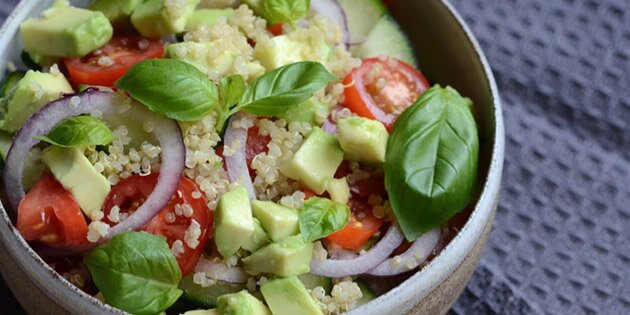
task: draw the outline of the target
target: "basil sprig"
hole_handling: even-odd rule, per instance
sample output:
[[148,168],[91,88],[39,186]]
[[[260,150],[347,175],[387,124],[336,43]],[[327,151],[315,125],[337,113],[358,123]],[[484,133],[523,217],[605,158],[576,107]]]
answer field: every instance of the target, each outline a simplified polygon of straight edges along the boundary
[[62,147],[74,147],[88,145],[107,145],[113,141],[113,136],[111,131],[104,122],[91,116],[78,116],[67,119],[56,127],[46,136],[37,138],[50,144]]
[[270,24],[285,23],[295,23],[299,20],[306,17],[310,8],[310,0],[262,0],[260,3],[260,13]]
[[350,210],[346,205],[334,202],[326,198],[312,197],[306,201],[300,213],[299,220],[300,231],[303,238],[306,242],[311,242],[328,236],[333,233],[338,231],[345,227],[349,219]]
[[464,209],[473,197],[476,191],[479,143],[477,128],[471,109],[471,100],[462,97],[454,88],[436,85],[422,94],[419,99],[400,116],[394,125],[388,141],[386,159],[384,166],[386,187],[394,214],[406,238],[411,241],[429,230],[444,224],[454,215]]
[[195,67],[183,61],[172,59],[154,59],[141,62],[135,65],[119,80],[114,84],[118,89],[126,92],[153,111],[179,121],[192,121],[199,120],[216,108],[218,103],[218,91],[216,85],[202,72]]
[[157,314],[167,309],[179,298],[182,293],[177,287],[182,275],[176,260],[163,237],[157,236],[143,232],[126,232],[113,237],[110,241],[99,246],[90,252],[85,258],[85,262],[91,274],[95,284],[102,293],[107,303],[113,306],[133,314]]

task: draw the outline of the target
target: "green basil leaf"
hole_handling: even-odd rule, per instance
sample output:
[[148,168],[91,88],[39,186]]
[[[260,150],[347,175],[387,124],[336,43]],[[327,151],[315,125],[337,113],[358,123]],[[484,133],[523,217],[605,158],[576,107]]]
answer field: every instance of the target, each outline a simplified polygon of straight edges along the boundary
[[103,121],[91,116],[78,116],[67,119],[56,127],[45,137],[37,137],[41,140],[50,144],[62,147],[74,147],[88,145],[107,145],[113,141],[113,137],[112,132]]
[[423,93],[415,103],[400,115],[394,125],[388,141],[386,159],[384,166],[386,187],[393,211],[402,230],[408,240],[412,241],[422,234],[447,222],[451,217],[465,208],[476,192],[479,143],[477,128],[471,109],[471,101],[463,97],[451,87],[443,88],[437,85]]
[[247,87],[241,100],[239,108],[256,115],[261,116],[272,116],[284,113],[293,106],[296,106],[312,97],[315,92],[324,87],[331,82],[337,80],[320,62],[299,62],[287,65],[265,74],[254,81]]
[[229,110],[234,106],[238,104],[241,98],[245,91],[247,85],[243,77],[237,74],[221,79],[220,84],[220,96],[222,105],[225,110]]
[[261,14],[270,24],[287,23],[294,23],[301,19],[306,17],[310,9],[310,0],[262,0],[260,6],[261,10]]
[[300,214],[299,219],[300,231],[304,240],[310,242],[326,237],[333,233],[338,231],[345,227],[349,219],[350,209],[344,204],[334,202],[326,198],[312,197],[305,202]]
[[125,91],[138,101],[153,111],[179,121],[190,121],[199,120],[216,108],[218,104],[218,93],[216,85],[210,81],[206,75],[193,66],[185,62],[173,59],[154,59],[141,62],[135,65],[119,80],[114,84],[118,89]]
[[182,293],[177,287],[182,276],[176,260],[163,237],[141,232],[127,232],[118,235],[91,251],[85,258],[85,262],[91,274],[95,284],[102,293],[107,303],[130,313],[137,314],[156,314],[165,310],[174,303]]

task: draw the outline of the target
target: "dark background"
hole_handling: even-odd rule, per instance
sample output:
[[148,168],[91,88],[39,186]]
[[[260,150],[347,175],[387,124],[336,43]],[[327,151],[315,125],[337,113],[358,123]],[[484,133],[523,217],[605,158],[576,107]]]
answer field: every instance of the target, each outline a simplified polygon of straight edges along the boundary
[[[450,313],[458,314],[630,314],[630,0],[450,0],[473,29],[487,56],[497,79],[503,102],[507,142],[502,195],[493,231],[479,268]],[[5,285],[0,280],[0,313],[21,314],[21,310]],[[2,0],[0,5],[1,22],[18,0]]]

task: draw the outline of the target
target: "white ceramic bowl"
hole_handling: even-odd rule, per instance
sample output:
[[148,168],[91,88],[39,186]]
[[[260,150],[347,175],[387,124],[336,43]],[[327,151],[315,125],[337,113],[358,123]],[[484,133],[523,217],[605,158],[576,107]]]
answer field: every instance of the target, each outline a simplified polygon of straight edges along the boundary
[[[373,301],[350,312],[352,314],[441,314],[447,311],[466,285],[477,265],[491,227],[498,200],[504,154],[504,133],[501,107],[498,93],[492,72],[477,42],[462,19],[446,0],[408,0],[397,2],[393,13],[406,31],[415,47],[423,71],[432,82],[453,86],[474,101],[478,118],[480,134],[480,182],[482,189],[470,218],[458,234],[437,257],[421,270],[395,288]],[[0,206],[0,272],[26,311],[31,314],[119,314],[123,312],[104,304],[77,289],[45,264],[28,245],[11,222],[5,208]],[[10,61],[22,67],[19,56],[22,49],[18,34],[19,24],[30,16],[34,16],[52,4],[53,0],[38,1],[32,0],[23,0],[8,18],[0,31],[0,71]],[[78,5],[84,5],[89,1],[70,1]]]

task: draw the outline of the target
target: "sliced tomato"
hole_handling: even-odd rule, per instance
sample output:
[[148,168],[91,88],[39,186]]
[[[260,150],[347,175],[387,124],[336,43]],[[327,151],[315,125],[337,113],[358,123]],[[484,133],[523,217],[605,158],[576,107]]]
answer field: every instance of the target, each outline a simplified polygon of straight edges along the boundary
[[275,36],[278,36],[283,34],[284,32],[283,25],[282,23],[278,23],[270,26],[267,28],[268,32],[269,32]]
[[139,36],[114,36],[106,45],[82,57],[66,58],[63,61],[74,85],[81,85],[79,84],[106,86],[110,87],[134,65],[142,61],[150,59],[161,58],[164,53],[164,43],[158,39],[149,39]]
[[352,211],[350,219],[346,226],[341,230],[330,235],[326,239],[344,248],[348,249],[357,250],[367,243],[370,238],[381,228],[383,221],[375,217],[372,213],[372,208],[366,203],[362,201],[351,199],[349,205]]
[[17,228],[27,241],[39,241],[49,246],[58,247],[73,247],[87,243],[88,226],[79,206],[73,197],[60,183],[56,181],[52,175],[45,173],[19,203],[18,210]]
[[397,117],[408,107],[414,103],[417,99],[429,86],[428,82],[422,73],[406,63],[393,58],[384,59],[380,58],[363,59],[362,65],[350,73],[342,82],[347,86],[344,92],[346,106],[358,115],[375,120],[381,121],[390,130]]
[[246,156],[247,164],[251,166],[251,162],[255,156],[263,152],[268,152],[268,148],[267,146],[271,140],[271,136],[264,136],[259,134],[259,128],[256,126],[254,126],[250,128],[249,127],[248,131],[246,151]]
[[[183,252],[175,255],[183,276],[192,273],[199,260],[210,234],[213,220],[213,213],[208,207],[206,197],[192,180],[182,177],[176,192],[163,210],[144,226],[144,230],[149,233],[164,236],[171,247],[175,241],[181,241]],[[113,187],[104,204],[105,219],[109,220],[108,217],[113,206],[119,206],[121,213],[131,214],[145,201],[157,183],[158,174],[154,173],[148,176],[134,175],[120,182]],[[186,235],[194,231],[190,228],[194,221],[199,225],[198,236],[192,238]],[[198,244],[189,244],[188,240],[198,240]],[[115,224],[109,221],[110,224]]]

